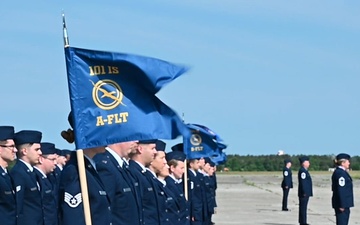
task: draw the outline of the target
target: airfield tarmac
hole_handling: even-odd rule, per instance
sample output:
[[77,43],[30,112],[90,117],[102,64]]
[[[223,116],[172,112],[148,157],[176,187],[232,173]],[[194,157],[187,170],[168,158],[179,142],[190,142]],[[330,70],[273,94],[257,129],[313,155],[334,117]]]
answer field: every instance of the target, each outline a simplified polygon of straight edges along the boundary
[[[217,192],[217,212],[213,217],[213,221],[217,225],[298,225],[298,218],[297,175],[297,171],[293,171],[293,179],[294,187],[290,192],[288,200],[288,207],[291,211],[285,212],[281,210],[282,204],[282,190],[280,186],[282,179],[282,174],[280,170],[278,173],[270,172],[262,172],[230,174],[217,172],[218,187]],[[328,225],[335,224],[335,219],[334,212],[331,206],[331,178],[332,172],[310,172],[313,183],[313,190],[314,196],[309,200],[307,222],[312,225]],[[353,179],[355,208],[351,208],[350,220],[349,225],[360,224],[360,205],[357,205],[357,200],[360,195],[360,179]]]

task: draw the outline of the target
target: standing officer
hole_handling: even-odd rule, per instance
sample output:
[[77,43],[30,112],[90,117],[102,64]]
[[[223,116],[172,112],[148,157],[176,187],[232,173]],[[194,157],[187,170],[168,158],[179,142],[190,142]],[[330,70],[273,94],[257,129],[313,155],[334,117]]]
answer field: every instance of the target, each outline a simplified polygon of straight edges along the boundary
[[290,189],[293,188],[292,176],[292,172],[291,169],[292,163],[291,159],[285,159],[284,162],[285,165],[283,169],[283,180],[281,186],[283,190],[282,210],[283,211],[289,211],[287,205],[288,201],[288,197]]
[[15,161],[15,154],[17,151],[15,147],[13,139],[14,137],[14,127],[10,126],[0,126],[0,174],[1,172],[0,179],[0,212],[1,224],[6,225],[16,225],[16,205],[15,194],[11,179],[8,173],[7,168],[10,162]]
[[42,153],[41,151],[40,144],[42,136],[42,133],[38,131],[28,130],[24,130],[15,134],[15,138],[14,139],[17,150],[18,150],[17,155],[18,159],[15,165],[10,172],[16,191],[17,214],[18,216],[17,221],[17,225],[36,225],[43,224],[43,216],[41,196],[39,183],[37,181],[33,166],[37,164]]
[[[61,173],[59,187],[59,211],[60,225],[64,225],[85,224],[85,220],[83,202],[82,193],[80,185],[80,180],[78,168],[78,164],[76,152],[73,150],[69,161],[66,165]],[[93,159],[96,154],[106,151],[104,147],[95,147],[82,150],[84,153],[84,160],[90,208],[91,220],[93,225],[111,225],[111,213],[110,200],[106,192],[98,174],[95,163]],[[61,133],[61,136],[70,143],[74,143],[74,135],[73,130],[69,129]],[[71,126],[73,127],[73,122],[72,113],[70,113],[68,119]]]
[[154,159],[155,154],[157,153],[156,148],[156,140],[140,140],[138,144],[137,148],[129,154],[131,159],[129,162],[129,169],[132,175],[138,184],[137,188],[139,196],[142,200],[141,211],[143,212],[143,216],[142,220],[144,225],[160,225],[160,217],[158,209],[157,204],[156,194],[152,184],[149,180],[145,174],[147,171],[145,167],[150,165],[150,164]]
[[167,187],[173,192],[175,196],[175,200],[179,206],[180,210],[180,220],[178,224],[186,225],[190,224],[188,203],[184,195],[184,183],[182,182],[182,178],[185,171],[185,162],[186,156],[183,152],[177,151],[166,153],[166,159],[169,166],[169,175],[165,179]]
[[201,181],[198,174],[200,174],[196,171],[199,169],[199,160],[197,159],[189,159],[188,162],[188,184],[189,195],[190,217],[190,224],[193,225],[202,225],[204,221],[204,217],[203,210],[204,204],[202,198],[202,192]]
[[37,182],[38,180],[40,186],[41,198],[43,207],[44,225],[57,225],[58,223],[57,205],[57,201],[54,197],[55,195],[53,191],[53,187],[51,182],[49,176],[54,170],[56,163],[56,156],[57,158],[55,146],[53,143],[41,142],[41,148],[42,154],[39,159],[39,162],[34,166],[35,170],[34,171],[37,177]]
[[332,189],[333,193],[332,198],[332,207],[334,208],[336,217],[336,225],[347,225],[349,221],[350,211],[350,207],[354,207],[353,192],[353,186],[351,177],[347,171],[350,166],[350,155],[343,153],[336,155],[335,163],[337,166],[332,176]]
[[102,181],[105,189],[111,201],[110,200],[112,211],[112,225],[138,225],[142,224],[142,220],[140,220],[139,203],[137,199],[133,182],[127,174],[124,167],[126,163],[123,157],[128,154],[137,144],[134,140],[133,141],[125,142],[108,145],[106,148],[106,152],[98,154],[93,158],[96,163],[96,167]]
[[299,159],[301,166],[298,173],[298,187],[299,207],[299,221],[300,225],[308,225],[307,222],[307,207],[309,199],[309,197],[313,196],[312,187],[312,180],[310,175],[308,171],[309,165],[310,167],[309,157],[305,156],[303,156],[299,158]]

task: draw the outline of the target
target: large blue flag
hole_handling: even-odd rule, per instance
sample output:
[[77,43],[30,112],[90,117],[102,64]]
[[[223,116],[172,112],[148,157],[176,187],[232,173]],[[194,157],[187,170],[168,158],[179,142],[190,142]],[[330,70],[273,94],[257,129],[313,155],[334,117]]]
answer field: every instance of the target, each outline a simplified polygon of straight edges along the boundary
[[160,139],[173,139],[181,135],[186,135],[189,131],[176,113],[154,95],[164,86],[188,70],[183,66],[176,65],[157,59],[134,55],[90,50],[68,47],[65,51],[71,107],[73,116],[76,148],[81,149],[102,146],[119,142],[135,140]]
[[[223,142],[219,135],[205,126],[196,124],[187,124],[187,126],[191,132],[189,135],[184,135],[183,139],[184,147],[185,155],[186,153],[188,159],[191,159],[205,157],[214,158],[219,157],[224,157],[222,150],[227,147]],[[223,161],[219,158],[218,161]]]

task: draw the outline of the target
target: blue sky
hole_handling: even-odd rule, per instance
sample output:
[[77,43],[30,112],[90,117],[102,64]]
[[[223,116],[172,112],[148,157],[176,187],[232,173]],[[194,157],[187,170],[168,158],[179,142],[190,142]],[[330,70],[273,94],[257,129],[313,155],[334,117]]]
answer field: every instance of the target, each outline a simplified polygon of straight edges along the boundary
[[[345,152],[354,155],[359,153],[360,119],[359,89],[360,79],[360,3],[356,1],[303,1],[299,2],[277,1],[245,1],[235,0],[213,1],[163,0],[141,1],[67,1],[3,1],[0,6],[0,63],[1,69],[0,104],[0,124],[15,126],[17,131],[24,129],[36,129],[43,132],[43,140],[53,142],[60,148],[73,148],[60,137],[60,131],[68,128],[67,115],[70,109],[63,47],[61,11],[65,11],[71,46],[100,50],[140,54],[190,66],[191,70],[158,92],[158,97],[180,114],[184,113],[185,122],[203,124],[220,134],[228,145],[227,153],[246,155],[276,154],[280,149],[289,154],[334,154]],[[172,140],[167,145],[175,144],[179,140]]]

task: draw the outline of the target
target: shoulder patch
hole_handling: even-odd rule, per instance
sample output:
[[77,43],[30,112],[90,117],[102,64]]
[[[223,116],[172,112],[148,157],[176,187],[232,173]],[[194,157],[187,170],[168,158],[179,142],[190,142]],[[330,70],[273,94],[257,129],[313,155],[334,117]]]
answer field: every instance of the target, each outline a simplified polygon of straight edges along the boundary
[[345,187],[345,178],[344,177],[340,177],[339,180],[339,186],[343,187],[344,185]]
[[284,176],[288,176],[288,171],[284,171]]
[[306,173],[304,172],[301,173],[301,178],[304,179],[306,178]]
[[68,204],[70,208],[75,208],[82,202],[82,198],[81,193],[79,193],[74,196],[73,196],[70,194],[66,192],[65,191],[64,198],[64,202]]

